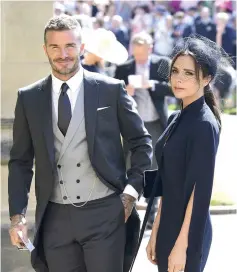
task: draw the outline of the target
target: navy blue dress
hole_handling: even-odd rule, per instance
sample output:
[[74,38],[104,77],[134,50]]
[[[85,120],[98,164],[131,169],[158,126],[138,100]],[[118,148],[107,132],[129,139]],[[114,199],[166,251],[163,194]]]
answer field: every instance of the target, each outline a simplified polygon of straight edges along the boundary
[[[159,170],[161,179],[162,201],[162,208],[159,228],[157,236],[156,250],[159,272],[167,272],[168,264],[168,258],[179,234],[183,223],[187,206],[195,185],[194,201],[189,231],[187,257],[185,272],[199,272],[203,271],[208,256],[212,238],[212,231],[209,208],[212,190],[216,154],[219,142],[219,129],[217,121],[212,112],[205,102],[203,96],[182,110],[175,122],[164,147],[164,137],[168,137],[166,130],[159,139],[156,146],[156,158],[161,158],[159,166]],[[174,115],[169,118],[169,124],[174,116]]]

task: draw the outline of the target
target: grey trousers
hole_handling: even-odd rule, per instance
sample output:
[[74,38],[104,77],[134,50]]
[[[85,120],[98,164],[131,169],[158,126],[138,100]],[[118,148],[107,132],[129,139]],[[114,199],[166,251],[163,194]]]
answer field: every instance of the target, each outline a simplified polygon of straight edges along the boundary
[[64,205],[49,202],[43,223],[42,232],[43,244],[44,252],[49,270],[49,272],[123,272],[124,251],[125,243],[125,219],[124,208],[119,195],[114,194],[101,199],[90,201],[83,207],[77,208],[69,204]]

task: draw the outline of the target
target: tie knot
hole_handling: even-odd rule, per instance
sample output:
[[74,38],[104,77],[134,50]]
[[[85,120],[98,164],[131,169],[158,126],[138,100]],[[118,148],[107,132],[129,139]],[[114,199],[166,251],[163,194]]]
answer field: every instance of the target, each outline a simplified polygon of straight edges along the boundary
[[61,87],[61,91],[63,95],[66,93],[69,88],[67,84],[68,83],[63,83]]

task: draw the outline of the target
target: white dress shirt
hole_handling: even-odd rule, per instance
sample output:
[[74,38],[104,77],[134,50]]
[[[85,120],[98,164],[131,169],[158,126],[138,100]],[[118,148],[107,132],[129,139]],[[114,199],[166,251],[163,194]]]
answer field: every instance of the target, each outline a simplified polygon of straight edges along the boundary
[[[159,118],[158,114],[150,95],[149,91],[146,89],[139,89],[139,88],[135,90],[134,100],[136,101],[137,107],[138,112],[141,118],[144,122],[152,122],[158,120]],[[141,65],[136,63],[136,75],[140,75],[146,79],[147,80],[151,79],[150,78],[150,61],[151,63],[150,57],[146,63]],[[153,83],[153,87],[155,87],[154,85]]]
[[[66,82],[68,86],[69,88],[67,92],[71,105],[72,114],[75,107],[76,102],[78,94],[80,90],[81,84],[83,84],[83,69],[84,68],[80,67],[79,71],[72,77],[67,81]],[[58,119],[58,101],[61,91],[61,87],[64,82],[65,84],[65,81],[63,81],[59,79],[52,74],[52,106],[55,112],[56,120]],[[128,194],[136,198],[137,199],[139,195],[137,191],[131,185],[127,185],[124,190],[124,193]]]

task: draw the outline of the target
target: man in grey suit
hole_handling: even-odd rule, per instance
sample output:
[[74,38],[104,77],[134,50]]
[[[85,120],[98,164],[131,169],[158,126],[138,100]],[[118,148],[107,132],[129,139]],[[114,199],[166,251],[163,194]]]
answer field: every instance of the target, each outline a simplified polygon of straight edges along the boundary
[[[151,138],[125,90],[124,85],[118,80],[85,71],[80,65],[79,60],[84,47],[80,40],[81,30],[76,20],[69,16],[53,17],[45,26],[44,41],[44,49],[52,69],[51,75],[31,85],[19,90],[16,106],[13,133],[13,143],[9,164],[9,206],[11,222],[10,235],[12,244],[18,247],[23,246],[17,233],[20,229],[27,240],[27,222],[25,216],[32,177],[33,161],[35,157],[35,190],[37,203],[36,210],[36,231],[34,239],[34,249],[31,257],[32,265],[36,271],[65,272],[117,272],[128,271],[135,251],[139,232],[139,218],[133,205],[143,190],[143,171],[150,168],[152,155]],[[127,174],[120,134],[129,142],[132,152],[132,164]]]

